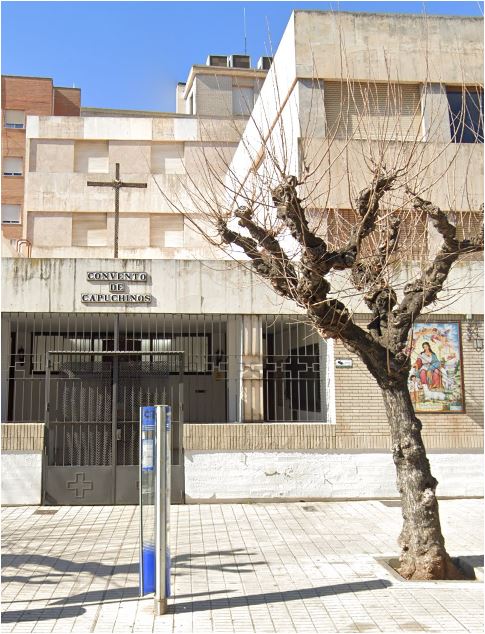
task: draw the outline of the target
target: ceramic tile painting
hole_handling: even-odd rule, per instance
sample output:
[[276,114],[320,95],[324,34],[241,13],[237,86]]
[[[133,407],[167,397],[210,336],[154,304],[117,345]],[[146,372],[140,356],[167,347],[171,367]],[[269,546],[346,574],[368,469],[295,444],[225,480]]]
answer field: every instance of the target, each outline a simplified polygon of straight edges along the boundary
[[461,353],[460,330],[458,322],[415,324],[412,334],[411,351],[411,369],[409,377],[409,389],[416,412],[437,413],[449,412],[458,413],[464,413],[465,409],[464,400]]

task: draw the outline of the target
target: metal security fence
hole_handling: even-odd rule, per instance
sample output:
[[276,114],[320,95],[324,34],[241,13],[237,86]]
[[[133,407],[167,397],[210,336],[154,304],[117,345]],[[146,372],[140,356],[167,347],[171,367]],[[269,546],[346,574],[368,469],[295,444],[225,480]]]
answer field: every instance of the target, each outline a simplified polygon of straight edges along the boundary
[[[116,441],[116,464],[126,466],[137,465],[139,460],[138,432],[140,406],[171,403],[175,429],[180,432],[181,426],[183,398],[181,394],[183,353],[173,352],[150,352],[145,355],[149,360],[140,360],[137,354],[132,352],[98,352],[94,355],[88,352],[48,351],[47,356],[47,369],[45,377],[45,421],[48,425],[48,466],[66,466],[109,465],[113,463],[112,449]],[[174,454],[182,444],[182,439],[172,432]],[[169,384],[170,373],[179,375],[179,385]]]
[[[244,349],[243,316],[222,314],[115,314],[5,313],[2,318],[3,363],[2,420],[16,422],[43,421],[45,414],[45,385],[47,352],[52,351],[84,354],[81,367],[75,367],[76,360],[72,359],[71,374],[86,372],[82,388],[73,381],[70,394],[65,387],[65,359],[60,355],[51,357],[50,375],[53,389],[64,390],[59,402],[65,410],[65,419],[89,418],[89,425],[95,425],[85,430],[91,444],[96,437],[108,454],[109,439],[103,440],[102,425],[112,418],[110,407],[111,371],[107,364],[108,352],[130,352],[131,358],[119,358],[118,407],[124,444],[120,462],[129,463],[136,452],[135,438],[128,423],[134,419],[140,400],[128,387],[134,380],[134,373],[148,385],[151,377],[165,376],[166,389],[172,390],[178,381],[178,368],[163,366],[163,352],[183,351],[184,421],[194,423],[240,422],[244,395],[242,377],[248,360]],[[264,405],[258,420],[275,421],[324,421],[326,409],[324,386],[325,345],[301,315],[261,315],[253,317],[258,323],[257,353],[262,366],[260,379]],[[74,446],[74,438],[65,442]],[[94,459],[86,454],[83,460]]]
[[[88,503],[137,503],[137,466],[139,462],[139,414],[141,405],[171,404],[173,414],[171,440],[172,490],[178,502],[183,500],[183,452],[182,443],[183,403],[183,351],[146,352],[143,360],[137,352],[96,350],[97,352],[47,351],[45,361],[45,412],[46,434],[44,481],[44,496],[46,501],[57,504]],[[168,382],[172,374],[178,375],[178,385]]]

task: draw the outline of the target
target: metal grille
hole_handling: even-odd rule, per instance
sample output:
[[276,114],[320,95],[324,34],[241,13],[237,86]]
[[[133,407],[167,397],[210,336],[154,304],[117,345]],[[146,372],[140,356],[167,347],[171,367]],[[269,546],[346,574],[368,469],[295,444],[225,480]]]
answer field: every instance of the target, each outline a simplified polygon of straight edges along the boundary
[[111,466],[112,444],[112,437],[111,424],[87,423],[51,423],[49,426],[47,442],[48,448],[48,466]]
[[107,466],[112,464],[112,362],[99,360],[84,354],[66,355],[54,355],[55,373],[49,377],[49,424],[47,441],[49,466]]
[[47,358],[46,391],[48,402],[48,466],[109,466],[112,462],[113,425],[116,425],[116,465],[121,466],[130,466],[138,464],[139,454],[139,410],[141,406],[169,403],[177,410],[179,396],[168,384],[169,373],[181,370],[181,356],[173,352],[145,353],[144,358],[136,353],[100,352],[95,355],[90,352],[80,353],[49,351]]
[[[86,422],[100,425],[111,420],[111,370],[106,363],[107,353],[114,350],[138,353],[132,358],[119,358],[118,423],[127,446],[118,457],[125,464],[131,464],[136,454],[136,435],[130,427],[138,417],[137,409],[141,403],[160,402],[164,394],[175,398],[174,423],[178,417],[178,368],[176,359],[164,357],[163,352],[184,350],[184,420],[190,423],[211,423],[240,422],[251,419],[243,416],[244,387],[242,381],[250,352],[242,350],[245,316],[218,314],[199,315],[149,314],[116,315],[99,313],[79,314],[6,313],[2,316],[4,361],[2,420],[17,422],[36,422],[44,420],[45,398],[46,351],[53,350],[80,353],[67,369],[63,355],[51,360],[52,396],[57,403],[56,422]],[[256,356],[260,358],[257,381],[264,403],[261,417],[268,421],[325,421],[324,363],[325,345],[301,315],[260,315],[251,317],[257,324]],[[165,386],[156,383],[156,377],[164,376]],[[128,388],[131,380],[139,385],[134,391]]]

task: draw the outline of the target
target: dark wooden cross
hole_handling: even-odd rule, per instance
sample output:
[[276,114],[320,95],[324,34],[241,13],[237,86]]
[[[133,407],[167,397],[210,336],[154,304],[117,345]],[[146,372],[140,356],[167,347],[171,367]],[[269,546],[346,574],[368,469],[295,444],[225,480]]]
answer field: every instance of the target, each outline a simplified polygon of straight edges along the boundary
[[115,189],[115,203],[114,246],[114,258],[118,258],[118,245],[119,223],[119,192],[122,187],[141,188],[147,188],[147,183],[128,183],[120,181],[120,167],[119,163],[116,163],[116,167],[115,180],[108,182],[100,182],[88,181],[86,185],[91,186],[111,187]]

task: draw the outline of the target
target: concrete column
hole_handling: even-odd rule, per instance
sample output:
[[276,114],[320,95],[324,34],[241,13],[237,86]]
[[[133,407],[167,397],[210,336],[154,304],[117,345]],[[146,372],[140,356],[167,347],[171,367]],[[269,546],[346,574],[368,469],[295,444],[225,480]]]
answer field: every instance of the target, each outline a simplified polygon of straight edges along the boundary
[[227,414],[228,418],[228,422],[242,422],[242,412],[241,401],[242,387],[241,383],[242,377],[241,369],[242,365],[242,317],[238,315],[229,315],[227,319],[227,331],[226,335],[227,341],[227,381],[228,409]]
[[298,100],[298,108],[300,131],[300,136],[304,138],[324,138],[326,134],[326,118],[324,98],[324,81],[315,79],[302,79],[297,82],[296,88]]
[[261,422],[264,418],[263,387],[263,352],[262,329],[262,317],[255,315],[244,315],[242,318],[242,422]]
[[429,141],[435,143],[449,143],[451,140],[451,134],[449,117],[448,112],[448,101],[446,93],[446,88],[443,84],[435,83],[423,84],[421,91],[421,103],[422,111],[423,141]]
[[336,423],[336,402],[335,379],[335,363],[334,340],[329,338],[326,343],[326,367],[325,380],[326,396],[325,400],[326,408],[326,413],[322,407],[322,412],[324,416],[324,420],[329,423]]
[[317,419],[322,420],[326,422],[328,419],[327,385],[326,380],[327,362],[327,342],[320,338],[318,343],[319,349],[320,384],[321,415],[317,414]]

